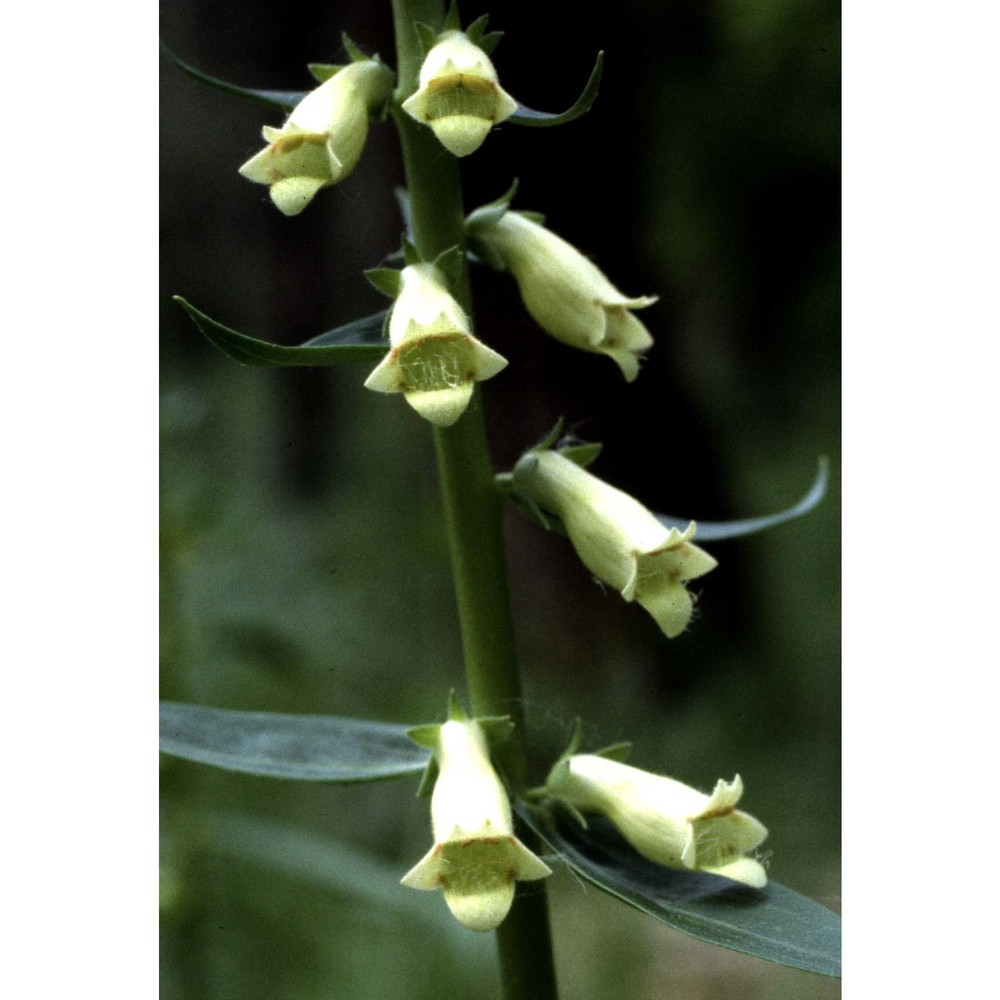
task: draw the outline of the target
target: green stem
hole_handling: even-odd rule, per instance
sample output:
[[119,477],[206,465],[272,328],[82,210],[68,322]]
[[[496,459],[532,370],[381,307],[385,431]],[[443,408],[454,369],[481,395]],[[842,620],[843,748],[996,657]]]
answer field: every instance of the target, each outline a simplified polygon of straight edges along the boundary
[[[501,500],[494,486],[480,390],[478,386],[467,410],[452,428],[435,428],[435,441],[457,600],[471,710],[473,715],[510,715],[515,725],[514,734],[497,752],[497,761],[515,795],[526,790],[529,774],[522,699],[502,534]],[[416,90],[422,56],[412,24],[419,21],[437,28],[444,23],[444,4],[439,0],[393,0],[399,81],[393,114],[401,137],[415,245],[422,258],[430,261],[447,248],[464,245],[464,216],[459,161],[444,150],[430,129],[418,123],[399,109],[400,102]],[[496,932],[505,1000],[553,1000],[557,997],[546,894],[542,882],[519,887],[513,908]],[[463,267],[459,286],[450,290],[471,317],[472,307],[467,268]],[[521,838],[532,848],[530,832],[524,831]]]

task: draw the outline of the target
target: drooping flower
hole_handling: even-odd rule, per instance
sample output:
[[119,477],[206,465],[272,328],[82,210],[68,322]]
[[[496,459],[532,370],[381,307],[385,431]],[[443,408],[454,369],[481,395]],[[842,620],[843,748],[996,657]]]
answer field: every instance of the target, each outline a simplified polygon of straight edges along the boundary
[[581,813],[598,813],[607,817],[636,851],[655,863],[673,868],[711,872],[760,889],[768,881],[762,862],[748,855],[767,838],[767,829],[752,816],[735,808],[744,791],[739,774],[730,783],[720,779],[709,796],[679,782],[597,755],[582,754],[565,757],[553,767],[546,784],[546,793]]
[[499,85],[497,73],[488,55],[461,31],[445,31],[426,55],[419,74],[419,89],[403,103],[402,108],[416,120],[430,126],[441,143],[457,157],[467,156],[479,148],[493,126],[514,114],[518,105]]
[[432,795],[431,810],[434,846],[402,879],[403,886],[426,890],[442,889],[449,909],[462,925],[474,931],[492,931],[503,921],[512,905],[516,881],[542,879],[552,871],[514,835],[511,807],[507,794],[491,763],[485,731],[477,720],[451,720],[436,728],[435,757],[439,771]]
[[353,171],[360,158],[367,135],[370,114],[384,103],[392,88],[392,74],[378,60],[365,60],[352,63],[342,68],[304,98],[293,110],[281,128],[263,127],[263,136],[268,145],[239,168],[240,174],[252,181],[270,185],[270,198],[283,214],[292,216],[302,211],[320,188],[341,181]]
[[477,340],[472,334],[468,318],[447,289],[441,272],[432,262],[406,266],[400,273],[400,290],[389,319],[390,351],[364,382],[367,388],[381,392],[402,392],[408,402],[421,416],[438,426],[450,426],[461,416],[470,401],[474,382],[492,377],[507,365],[506,359]]
[[618,364],[626,380],[632,382],[638,375],[640,354],[652,345],[653,339],[644,325],[631,311],[649,306],[657,301],[656,296],[628,297],[617,290],[599,268],[569,243],[526,215],[506,210],[498,219],[491,213],[489,223],[475,227],[472,234],[487,259],[514,275],[527,311],[547,333],[572,347],[609,356]]
[[610,485],[555,450],[530,451],[519,460],[513,471],[514,489],[539,507],[558,516],[584,565],[600,580],[617,589],[626,601],[636,601],[652,615],[666,636],[672,639],[684,631],[693,613],[693,600],[684,583],[708,572],[718,564],[715,559],[690,541],[697,528],[693,521],[684,532],[665,527],[645,506],[624,492]]

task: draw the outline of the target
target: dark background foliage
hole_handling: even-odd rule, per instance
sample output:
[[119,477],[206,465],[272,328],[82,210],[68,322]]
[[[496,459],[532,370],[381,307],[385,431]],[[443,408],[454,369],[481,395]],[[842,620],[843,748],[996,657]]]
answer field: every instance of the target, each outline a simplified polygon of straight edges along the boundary
[[[687,635],[668,643],[645,613],[593,584],[565,541],[510,513],[507,522],[511,581],[532,734],[549,761],[579,714],[595,746],[631,738],[636,763],[704,787],[739,770],[747,786],[745,805],[771,827],[772,877],[839,909],[839,5],[825,0],[785,0],[755,6],[731,0],[622,0],[607,17],[536,3],[462,4],[465,22],[486,11],[505,36],[494,56],[504,87],[527,106],[560,111],[576,98],[600,49],[606,50],[605,78],[595,108],[580,121],[550,131],[501,126],[463,166],[468,208],[496,197],[519,177],[518,207],[545,212],[549,226],[591,256],[626,294],[661,296],[642,316],[657,340],[636,383],[626,386],[611,360],[574,351],[545,337],[524,313],[508,276],[475,272],[477,332],[512,362],[484,391],[496,467],[505,470],[561,416],[577,435],[606,445],[593,470],[662,512],[711,520],[765,513],[790,504],[808,487],[819,454],[832,458],[832,493],[812,516],[763,535],[711,546],[721,566],[698,584],[699,612]],[[393,193],[403,176],[392,126],[373,126],[361,164],[345,183],[322,191],[301,217],[287,220],[235,169],[260,146],[260,125],[281,123],[281,114],[204,88],[162,63],[162,352],[163,696],[223,707],[330,713],[416,723],[439,718],[450,686],[461,685],[460,654],[429,431],[401,400],[364,391],[365,368],[264,371],[240,368],[213,351],[169,297],[176,292],[235,330],[290,345],[385,305],[360,275],[398,247],[401,225]],[[494,995],[492,947],[448,922],[441,899],[394,888],[394,882],[426,848],[430,824],[411,783],[345,788],[268,782],[168,760],[163,765],[163,997],[171,998]],[[560,875],[553,886],[557,958],[567,997],[835,997],[838,984],[701,946]],[[342,60],[341,31],[393,63],[389,4],[175,1],[161,8],[163,40],[183,58],[212,74],[248,86],[308,90],[306,63]]]

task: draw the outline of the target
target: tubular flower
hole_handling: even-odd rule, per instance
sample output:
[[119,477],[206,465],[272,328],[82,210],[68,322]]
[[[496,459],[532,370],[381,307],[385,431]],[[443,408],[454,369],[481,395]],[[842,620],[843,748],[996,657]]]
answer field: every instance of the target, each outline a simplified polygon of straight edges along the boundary
[[550,774],[545,789],[552,797],[581,812],[595,812],[606,816],[638,852],[655,863],[669,867],[715,873],[760,889],[766,885],[767,877],[762,863],[747,855],[764,841],[768,831],[756,818],[734,808],[742,796],[743,786],[739,774],[729,784],[720,778],[710,796],[677,781],[596,755],[572,755],[557,763]]
[[382,392],[403,392],[408,403],[422,416],[437,426],[450,426],[462,415],[471,397],[474,382],[492,377],[508,365],[505,358],[485,346],[472,335],[468,318],[447,290],[442,276],[433,263],[409,265],[400,272],[401,287],[389,320],[390,351],[364,382],[366,388]]
[[647,307],[658,301],[656,296],[629,298],[620,293],[594,264],[570,244],[538,223],[518,212],[507,211],[496,221],[475,230],[475,238],[483,245],[488,257],[514,275],[527,311],[547,333],[572,347],[609,356],[617,363],[628,383],[638,376],[640,353],[652,345],[653,339],[644,325],[630,310]]
[[499,85],[497,73],[488,55],[461,31],[446,31],[426,55],[419,74],[419,89],[401,105],[414,119],[430,126],[438,139],[454,156],[465,157],[478,149],[493,126],[514,114],[518,105]]
[[482,728],[475,720],[450,721],[440,725],[435,752],[439,772],[432,796],[431,807],[434,847],[401,880],[404,886],[426,890],[443,889],[445,900],[454,917],[469,930],[486,931],[495,929],[507,915],[513,900],[516,880],[538,880],[551,874],[551,870],[514,836],[511,807],[506,792],[490,762],[488,744]]
[[252,181],[270,185],[270,198],[283,214],[292,216],[302,211],[320,188],[339,182],[352,172],[360,158],[367,135],[370,113],[384,102],[392,89],[392,76],[385,66],[373,59],[348,64],[306,96],[293,110],[282,128],[263,127],[263,136],[268,145],[239,168],[240,174]]
[[618,590],[626,601],[636,601],[651,614],[667,637],[672,638],[683,632],[693,614],[693,600],[684,583],[708,572],[718,564],[715,559],[690,541],[697,527],[693,521],[683,533],[664,526],[647,508],[627,494],[606,483],[554,450],[530,451],[519,460],[513,471],[514,488],[524,497],[559,517],[582,562],[597,578]]

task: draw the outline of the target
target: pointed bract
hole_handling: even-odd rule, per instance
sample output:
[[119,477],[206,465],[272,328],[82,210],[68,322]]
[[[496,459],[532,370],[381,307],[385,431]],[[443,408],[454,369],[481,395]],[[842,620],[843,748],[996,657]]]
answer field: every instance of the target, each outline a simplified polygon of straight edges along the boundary
[[559,517],[582,562],[597,578],[618,590],[626,601],[636,601],[651,614],[667,637],[672,638],[684,632],[693,612],[693,601],[684,583],[708,572],[718,564],[714,558],[691,542],[697,528],[693,521],[684,532],[667,528],[637,500],[600,479],[555,450],[530,451],[516,464],[512,478],[517,493]]
[[364,383],[367,388],[381,392],[400,392],[419,414],[437,426],[450,426],[461,416],[470,401],[475,381],[488,379],[507,366],[506,359],[477,340],[472,334],[468,318],[446,288],[443,277],[434,264],[422,263],[408,266],[400,272],[400,290],[389,319],[390,351]]
[[271,200],[286,215],[295,215],[301,212],[320,188],[340,181],[352,172],[360,158],[367,135],[370,114],[385,102],[392,87],[391,73],[376,60],[353,63],[341,69],[303,99],[293,110],[282,128],[263,127],[263,136],[268,145],[239,168],[241,175],[252,181],[270,185]]
[[629,298],[620,293],[594,264],[569,243],[522,213],[508,211],[491,223],[474,227],[474,240],[484,249],[483,258],[503,265],[516,279],[526,309],[541,327],[556,339],[576,348],[609,356],[618,364],[626,380],[631,382],[638,376],[640,354],[652,345],[653,340],[643,323],[630,311],[653,305],[656,296]]
[[402,108],[416,120],[430,126],[441,143],[455,156],[464,157],[478,149],[493,126],[514,114],[518,105],[499,85],[497,73],[488,55],[460,31],[447,31],[440,36],[438,42],[427,54],[420,70],[418,90],[402,104]]
[[710,796],[677,781],[600,756],[584,754],[565,757],[554,766],[545,786],[548,795],[580,813],[596,812],[607,817],[634,849],[651,861],[672,868],[704,871],[724,876],[759,889],[766,885],[767,878],[763,863],[748,855],[767,838],[767,830],[757,819],[735,808],[744,790],[739,774],[729,784],[720,778]]
[[431,801],[432,828],[435,844],[422,860],[401,879],[404,886],[427,890],[442,889],[447,905],[458,921],[471,930],[488,931],[496,928],[506,916],[513,901],[515,881],[541,879],[552,871],[514,836],[510,800],[490,761],[488,744],[483,727],[475,720],[450,720],[440,726],[435,754],[439,770]]

